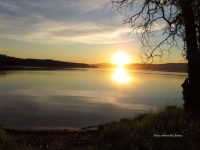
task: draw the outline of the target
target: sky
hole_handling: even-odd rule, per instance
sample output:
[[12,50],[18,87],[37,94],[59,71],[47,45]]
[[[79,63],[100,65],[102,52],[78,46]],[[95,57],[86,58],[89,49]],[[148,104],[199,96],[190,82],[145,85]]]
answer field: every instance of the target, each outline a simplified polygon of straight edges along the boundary
[[[111,5],[107,5],[111,0],[0,0],[0,53],[12,56],[23,58],[56,59],[55,60],[89,63],[91,64],[96,63],[107,63],[111,62],[112,55],[118,51],[124,51],[130,55],[132,59],[132,62],[140,63],[141,61],[139,56],[141,52],[142,46],[134,33],[130,33],[131,29],[127,26],[122,25],[123,17],[112,12]],[[181,51],[175,49],[171,55],[165,57],[161,60],[156,60],[155,63],[184,62],[184,60],[181,55]]]

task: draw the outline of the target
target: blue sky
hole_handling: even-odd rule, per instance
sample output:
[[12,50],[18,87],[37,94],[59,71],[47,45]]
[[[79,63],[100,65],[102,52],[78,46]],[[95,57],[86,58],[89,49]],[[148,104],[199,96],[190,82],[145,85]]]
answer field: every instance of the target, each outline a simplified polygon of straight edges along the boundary
[[[23,58],[47,58],[68,61],[74,61],[90,63],[95,63],[110,62],[111,56],[115,51],[122,50],[126,51],[134,58],[134,62],[139,62],[139,56],[141,45],[138,41],[134,33],[130,34],[130,28],[122,26],[122,16],[118,15],[114,15],[111,11],[111,6],[106,4],[110,1],[108,0],[0,0],[0,18],[1,22],[0,27],[0,53]],[[183,58],[178,55],[182,52],[175,51],[175,53],[168,57],[168,56],[161,62],[182,62]]]

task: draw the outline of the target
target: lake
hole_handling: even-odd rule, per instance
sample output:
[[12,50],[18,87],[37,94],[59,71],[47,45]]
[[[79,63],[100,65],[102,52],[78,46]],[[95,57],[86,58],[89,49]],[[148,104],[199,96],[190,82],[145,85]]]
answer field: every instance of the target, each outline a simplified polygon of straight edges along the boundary
[[168,105],[173,105],[182,106],[183,102],[182,97],[182,90],[181,85],[186,77],[186,73],[176,73],[138,70],[130,71],[120,68],[111,70],[92,69],[70,70],[48,71],[16,71],[0,72],[0,122],[3,126],[11,128],[76,128],[90,126],[118,120],[122,118],[133,118],[134,116],[144,112],[158,109]]

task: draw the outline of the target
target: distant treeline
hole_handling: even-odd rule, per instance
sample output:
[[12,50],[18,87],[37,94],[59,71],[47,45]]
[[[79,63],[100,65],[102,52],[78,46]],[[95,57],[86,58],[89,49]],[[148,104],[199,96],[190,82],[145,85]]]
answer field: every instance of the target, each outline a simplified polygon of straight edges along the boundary
[[[4,55],[0,55],[0,69],[54,69],[73,68],[97,68],[115,68],[118,66],[116,65],[107,63],[99,64],[95,64],[91,65],[83,63],[66,62],[53,60],[47,59],[25,59],[12,57]],[[184,72],[187,72],[187,64],[185,63],[169,63],[165,64],[131,64],[126,66],[130,69],[143,69],[147,70],[164,71]]]
[[[187,64],[185,63],[168,63],[164,64],[131,64],[124,67],[126,67],[130,69],[142,69],[147,70],[162,71],[178,72],[187,72]],[[112,68],[117,67],[117,66],[113,64],[108,64],[104,63],[102,64],[96,64],[97,67],[102,68]]]
[[83,68],[94,67],[92,66],[87,64],[81,63],[68,62],[58,61],[47,59],[25,59],[12,57],[4,55],[0,55],[0,67],[3,68],[35,68],[33,67],[38,68]]
[[187,72],[187,64],[185,63],[167,63],[165,64],[133,64],[128,67],[130,67],[136,69],[141,69],[150,70],[163,71],[167,71],[182,72]]

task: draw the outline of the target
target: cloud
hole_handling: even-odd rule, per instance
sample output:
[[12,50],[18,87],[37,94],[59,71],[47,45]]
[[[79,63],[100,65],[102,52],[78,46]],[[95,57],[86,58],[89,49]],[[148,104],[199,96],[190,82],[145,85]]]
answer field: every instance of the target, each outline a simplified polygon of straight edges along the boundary
[[78,43],[95,44],[99,44],[116,43],[121,42],[130,41],[128,34],[130,30],[117,27],[108,26],[92,23],[86,23],[78,24],[74,23],[58,24],[55,22],[49,22],[45,24],[39,24],[39,27],[37,31],[29,35],[24,37],[24,39],[32,41],[41,41],[41,40],[46,43],[50,43],[55,42],[53,43],[66,42],[74,42]]
[[33,0],[28,1],[22,0],[20,1],[14,1],[0,2],[0,7],[4,7],[4,10],[0,11],[0,18],[1,22],[0,27],[0,37],[3,38],[29,42],[35,43],[50,44],[54,44],[70,42],[92,44],[102,44],[113,43],[126,42],[132,40],[127,36],[130,30],[120,27],[120,23],[116,21],[116,17],[111,17],[110,12],[104,11],[105,4],[106,0],[102,1],[94,0],[85,1],[79,0],[74,0],[73,2],[68,0],[37,0],[33,1]]
[[27,1],[25,0],[24,3],[30,7],[38,8],[40,9],[57,10],[66,10],[70,9],[74,11],[81,12],[88,12],[92,10],[102,8],[102,6],[105,6],[107,0],[100,0],[102,1],[96,0],[91,0],[87,1],[79,0],[73,0],[73,2],[70,0],[43,0]]
[[3,9],[7,9],[11,11],[15,11],[19,9],[19,8],[15,3],[7,1],[0,1],[0,8]]

